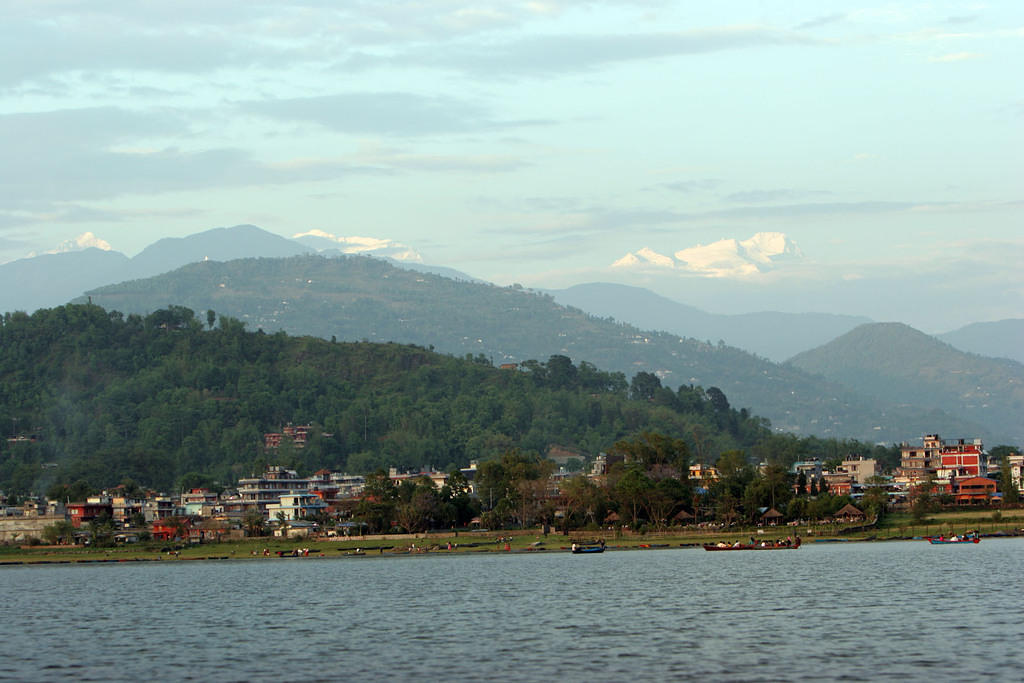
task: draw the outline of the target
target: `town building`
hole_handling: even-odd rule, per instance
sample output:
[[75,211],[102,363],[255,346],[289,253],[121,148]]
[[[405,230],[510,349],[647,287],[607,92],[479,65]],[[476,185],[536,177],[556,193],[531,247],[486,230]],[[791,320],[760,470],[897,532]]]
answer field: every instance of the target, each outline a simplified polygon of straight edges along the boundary
[[940,466],[937,472],[937,477],[952,479],[966,477],[979,477],[987,475],[987,460],[983,452],[982,439],[974,439],[969,442],[963,439],[958,439],[949,441],[943,441],[940,450]]
[[860,458],[843,460],[839,466],[838,471],[848,474],[853,478],[853,482],[862,485],[867,484],[871,478],[876,476],[881,473],[878,468],[877,460],[868,458]]
[[188,540],[192,534],[193,528],[193,524],[191,519],[187,517],[169,517],[154,521],[151,526],[151,532],[152,538],[156,540],[169,541],[177,539],[184,540]]
[[280,496],[278,503],[267,504],[267,513],[270,519],[282,519],[290,521],[301,520],[310,517],[314,517],[327,510],[327,505],[321,497],[313,493],[288,493]]
[[956,491],[954,497],[958,505],[987,505],[1000,498],[997,494],[998,481],[978,476],[957,481]]
[[904,483],[912,484],[934,478],[942,479],[948,481],[960,477],[983,476],[986,472],[982,439],[967,440],[963,439],[942,440],[937,433],[923,436],[921,446],[911,445],[905,442],[901,446],[901,464],[897,472],[897,480]]
[[279,466],[269,466],[261,477],[242,478],[238,481],[238,492],[242,505],[247,509],[257,509],[267,518],[267,505],[280,503],[280,496],[291,493],[304,493],[309,491],[309,479],[299,477],[296,471]]
[[166,496],[159,495],[147,498],[143,506],[143,514],[147,523],[151,524],[155,521],[185,513],[181,509],[177,499]]
[[268,519],[272,519],[267,510],[267,506],[280,504],[282,496],[292,494],[310,494],[316,496],[329,508],[336,509],[339,501],[359,496],[365,488],[365,478],[361,475],[350,475],[345,473],[321,470],[310,477],[300,477],[296,471],[280,466],[269,466],[262,476],[239,479],[236,496],[222,494],[215,512],[234,518],[240,517],[246,510],[257,509]]
[[823,469],[821,461],[817,458],[806,461],[795,462],[790,472],[797,476],[803,473],[808,484],[819,481],[823,478]]
[[590,477],[602,477],[608,474],[612,467],[617,464],[625,461],[625,456],[621,455],[610,455],[602,452],[597,455],[592,463]]
[[110,496],[91,496],[84,502],[70,502],[66,504],[67,513],[74,527],[78,528],[100,517],[112,518],[113,514],[112,502]]
[[1019,492],[1024,493],[1024,455],[1020,454],[1010,454],[1007,458],[1010,471],[1010,476],[1013,484]]
[[216,513],[219,506],[219,496],[214,492],[204,488],[193,488],[186,492],[181,493],[181,506],[185,515],[190,516],[209,517]]
[[304,448],[308,439],[309,434],[312,429],[312,425],[288,425],[283,428],[281,433],[266,433],[264,436],[264,445],[266,449],[271,450],[279,448],[283,440],[287,439],[292,443],[295,448]]
[[122,527],[130,525],[133,517],[136,515],[142,515],[145,505],[145,500],[141,499],[118,495],[111,497],[112,519],[118,526]]
[[855,482],[855,478],[850,474],[845,472],[837,471],[835,472],[824,472],[822,475],[822,480],[827,488],[827,492],[833,495],[848,495],[852,493]]
[[696,480],[704,482],[712,482],[717,481],[720,477],[720,473],[715,467],[698,463],[689,466],[688,478],[691,480]]

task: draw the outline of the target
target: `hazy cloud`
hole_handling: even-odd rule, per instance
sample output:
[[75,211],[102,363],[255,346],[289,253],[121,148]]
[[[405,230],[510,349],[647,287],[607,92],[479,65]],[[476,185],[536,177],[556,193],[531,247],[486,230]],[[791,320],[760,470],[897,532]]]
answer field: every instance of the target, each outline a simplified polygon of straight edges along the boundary
[[945,21],[950,24],[961,24],[970,23],[975,21],[981,17],[977,13],[972,15],[968,15],[954,16],[947,17]]
[[790,201],[815,196],[832,194],[828,191],[812,190],[782,189],[773,189],[771,190],[751,190],[732,193],[724,197],[725,201],[733,203],[745,203],[755,204],[782,201]]
[[115,13],[92,13],[87,11],[65,15],[28,18],[22,21],[7,20],[0,25],[0,44],[4,44],[4,53],[18,58],[0,60],[0,84],[12,85],[21,81],[70,72],[128,69],[134,70],[188,73],[204,72],[231,65],[280,64],[286,56],[280,48],[257,43],[245,36],[207,26],[184,31],[150,21],[142,25],[126,20]]
[[979,53],[965,52],[957,52],[935,57],[929,58],[929,62],[940,63],[957,62],[980,58],[984,55]]
[[319,96],[248,102],[241,105],[244,110],[281,120],[310,122],[341,132],[362,135],[369,134],[411,136],[444,133],[463,133],[513,125],[524,125],[530,122],[500,122],[492,119],[483,108],[453,97],[439,96],[427,96],[398,92],[381,92],[377,93],[349,93]]
[[[608,34],[604,35],[547,35],[500,43],[493,43],[482,47],[465,45],[408,52],[401,56],[383,60],[392,64],[403,63],[407,65],[430,66],[480,74],[544,74],[588,70],[615,63],[756,47],[810,45],[819,42],[809,37],[788,31],[759,26],[733,26],[671,33]],[[365,65],[374,60],[363,55]]]
[[140,144],[140,140],[190,137],[188,126],[178,115],[158,111],[143,113],[107,107],[5,115],[0,117],[0,147],[13,162],[0,165],[0,199],[8,210],[24,209],[69,212],[67,207],[54,209],[53,204],[126,195],[254,184],[313,181],[340,177],[351,174],[382,174],[390,170],[329,159],[266,163],[255,160],[249,151],[235,148],[188,150],[172,145]]
[[720,179],[708,178],[706,179],[700,179],[672,182],[661,185],[663,188],[682,193],[690,193],[698,191],[705,191],[714,190],[724,182]]
[[426,171],[496,173],[513,171],[532,165],[525,160],[507,155],[457,155],[423,154],[380,148],[374,148],[357,153],[354,158],[362,164],[385,167],[401,171]]
[[846,18],[846,14],[842,13],[834,13],[826,15],[820,16],[802,23],[796,26],[796,30],[804,30],[817,28],[824,26],[841,22]]

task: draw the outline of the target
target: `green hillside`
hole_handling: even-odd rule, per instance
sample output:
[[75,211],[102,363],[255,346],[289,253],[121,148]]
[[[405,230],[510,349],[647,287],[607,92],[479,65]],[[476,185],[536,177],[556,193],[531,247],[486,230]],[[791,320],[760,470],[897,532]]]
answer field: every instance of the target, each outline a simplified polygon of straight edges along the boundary
[[864,398],[843,387],[789,366],[778,365],[735,348],[660,332],[648,332],[556,304],[551,297],[514,287],[504,288],[396,268],[380,260],[363,257],[327,258],[309,256],[199,263],[153,278],[104,287],[89,293],[92,301],[108,309],[143,314],[174,303],[198,310],[212,309],[243,320],[252,328],[346,340],[391,341],[421,345],[456,355],[482,355],[496,364],[562,355],[630,376],[641,370],[657,374],[666,386],[690,385],[721,388],[733,404],[769,419],[774,429],[797,434],[879,441],[900,441],[939,429],[980,433],[981,428],[951,415]]
[[[1011,360],[985,357],[962,352],[941,341],[902,324],[887,323],[863,325],[819,348],[799,354],[789,361],[793,366],[843,384],[859,392],[885,401],[911,404],[938,409],[957,414],[987,427],[1008,443],[1024,443],[1024,365]],[[959,436],[974,436],[960,432]]]
[[[722,391],[685,387],[675,391],[663,387],[656,377],[642,372],[631,379],[559,355],[502,371],[483,357],[455,358],[410,345],[367,343],[334,343],[317,338],[247,332],[239,320],[172,306],[144,317],[107,311],[96,305],[72,305],[4,316],[0,328],[0,422],[12,435],[0,442],[0,490],[11,492],[43,491],[52,484],[84,480],[94,487],[110,486],[126,479],[167,491],[186,484],[215,483],[227,485],[272,463],[286,464],[308,473],[324,467],[362,473],[388,466],[406,468],[466,466],[471,459],[489,459],[516,450],[544,455],[553,445],[590,457],[633,434],[650,431],[688,440],[696,457],[713,460],[720,452],[741,447],[760,456],[801,457],[791,438],[771,436],[761,420],[730,408]],[[263,434],[290,424],[313,424],[313,435],[304,449],[287,444],[271,454],[263,451]]]

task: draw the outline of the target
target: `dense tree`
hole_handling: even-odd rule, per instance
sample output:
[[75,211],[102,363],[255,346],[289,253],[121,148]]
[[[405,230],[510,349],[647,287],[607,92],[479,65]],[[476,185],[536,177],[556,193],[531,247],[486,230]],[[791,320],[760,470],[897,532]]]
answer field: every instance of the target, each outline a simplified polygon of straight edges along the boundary
[[634,377],[630,385],[630,397],[636,400],[653,400],[657,391],[662,388],[661,381],[655,374],[648,372],[639,372]]
[[1002,501],[1004,506],[1014,506],[1020,501],[1020,495],[1017,484],[1013,480],[1011,467],[1008,454],[1002,454],[1000,461],[1000,490],[1002,493]]
[[[175,306],[143,316],[108,313],[95,305],[68,306],[9,316],[0,330],[0,417],[30,434],[34,440],[0,445],[0,487],[12,494],[81,481],[93,491],[129,477],[143,487],[174,491],[198,486],[219,489],[232,485],[239,475],[255,473],[270,461],[308,473],[324,467],[362,473],[389,466],[416,469],[439,461],[464,466],[472,459],[491,461],[510,451],[543,453],[552,445],[572,447],[589,457],[642,430],[672,435],[681,453],[694,446],[689,435],[700,433],[707,450],[747,446],[768,433],[754,418],[738,422],[751,428],[749,434],[721,432],[710,419],[700,388],[664,389],[653,373],[634,380],[635,401],[628,398],[626,377],[556,354],[546,362],[526,361],[519,371],[498,370],[486,362],[437,355],[423,348],[393,344],[346,344],[246,331],[244,323],[227,315],[207,316],[204,326],[187,307]],[[292,422],[314,425],[303,450],[286,441],[270,453],[262,450],[262,435]]]
[[70,521],[62,520],[46,526],[43,530],[43,539],[48,543],[52,545],[61,544],[70,544],[74,542],[74,527]]
[[265,520],[263,514],[259,510],[253,509],[246,512],[243,518],[243,525],[247,536],[251,537],[262,536],[264,533]]

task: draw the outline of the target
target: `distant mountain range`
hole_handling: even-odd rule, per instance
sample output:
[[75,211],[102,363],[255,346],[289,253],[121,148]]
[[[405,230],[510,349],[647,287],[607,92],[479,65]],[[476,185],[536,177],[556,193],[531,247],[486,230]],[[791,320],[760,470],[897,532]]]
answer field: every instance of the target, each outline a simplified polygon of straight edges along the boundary
[[[337,338],[409,341],[455,354],[483,354],[495,361],[541,359],[560,352],[630,376],[641,370],[655,371],[670,385],[689,383],[722,388],[730,400],[772,420],[774,427],[799,433],[854,437],[874,441],[907,439],[928,432],[1014,438],[1022,419],[1009,426],[1002,419],[989,420],[999,409],[974,410],[944,389],[933,394],[943,400],[925,401],[933,376],[924,369],[906,380],[918,387],[910,397],[852,373],[843,376],[835,370],[846,362],[836,357],[823,366],[811,351],[828,344],[868,322],[865,318],[824,313],[791,314],[770,312],[729,315],[712,314],[639,288],[598,282],[542,294],[518,288],[497,288],[456,270],[405,260],[343,257],[344,244],[306,235],[294,241],[249,225],[215,229],[184,238],[159,240],[134,257],[94,248],[40,256],[0,265],[0,310],[26,310],[59,305],[89,292],[98,304],[128,312],[147,312],[176,303],[201,311],[209,308],[247,321],[250,327]],[[1024,361],[1024,319],[974,324],[939,337],[963,351]],[[972,376],[981,371],[957,369],[957,363],[975,362],[968,354],[942,360],[949,373]],[[899,350],[910,338],[893,340],[882,354],[898,356],[913,367],[914,353]],[[387,244],[381,253],[408,259],[404,245]],[[296,258],[316,252],[338,258]],[[792,357],[792,364],[779,366],[764,359],[779,361]],[[958,417],[932,413],[937,406]]]
[[239,258],[292,256],[316,250],[250,225],[241,225],[229,228],[217,228],[183,238],[166,238],[157,241],[131,259],[120,252],[92,247],[81,250],[41,255],[0,265],[0,311],[33,311],[37,309],[61,305],[98,286],[157,275],[190,263],[209,259],[221,261]]
[[349,340],[390,341],[418,344],[456,355],[482,356],[495,363],[543,360],[554,354],[565,354],[577,362],[587,361],[604,370],[620,371],[630,378],[640,371],[654,372],[670,387],[689,384],[722,389],[733,406],[767,417],[776,429],[801,434],[858,438],[872,442],[902,440],[934,431],[988,437],[1003,432],[952,415],[867,397],[791,366],[781,366],[732,347],[639,328],[598,318],[557,304],[551,296],[522,289],[469,282],[394,267],[378,258],[303,256],[284,259],[245,259],[224,263],[202,262],[153,278],[104,287],[88,292],[95,304],[129,313],[146,313],[173,303],[201,312],[208,309],[246,321],[250,328]]
[[559,303],[575,307],[600,317],[608,317],[646,329],[659,329],[679,335],[717,343],[718,340],[777,362],[783,361],[800,352],[825,343],[870,320],[862,317],[817,313],[794,314],[777,312],[764,312],[733,315],[712,314],[661,296],[643,288],[607,283],[580,284],[566,289],[549,291]]
[[[408,247],[388,241],[351,238],[344,242],[315,230],[291,240],[251,225],[241,225],[228,228],[216,228],[185,237],[160,239],[132,258],[118,252],[92,247],[28,258],[0,265],[0,311],[31,310],[64,304],[93,288],[124,281],[155,276],[202,260],[225,261],[241,258],[275,258],[310,253],[339,257],[353,248],[353,240],[366,240],[354,246],[365,253],[383,258],[401,268],[442,275],[457,280],[485,282],[452,268],[419,263],[419,256]],[[662,330],[687,337],[735,346],[778,363],[820,345],[870,320],[836,313],[802,313],[760,312],[732,315],[709,313],[642,288],[606,283],[588,283],[549,292],[560,303],[644,329]],[[1024,318],[993,323],[977,323],[938,337],[964,351],[1024,362]],[[83,244],[106,244],[89,234],[91,239]],[[70,241],[61,248],[74,249],[78,245]]]
[[128,257],[119,252],[90,247],[83,250],[41,255],[0,265],[0,309],[6,312],[21,311],[32,312],[39,308],[46,308],[64,304],[88,290],[106,284],[123,280],[118,274],[124,272],[130,262]]
[[1008,319],[995,322],[975,323],[945,334],[938,335],[937,338],[959,349],[986,356],[1011,359],[1024,364],[1024,319]]

